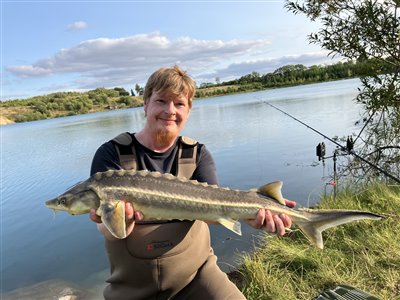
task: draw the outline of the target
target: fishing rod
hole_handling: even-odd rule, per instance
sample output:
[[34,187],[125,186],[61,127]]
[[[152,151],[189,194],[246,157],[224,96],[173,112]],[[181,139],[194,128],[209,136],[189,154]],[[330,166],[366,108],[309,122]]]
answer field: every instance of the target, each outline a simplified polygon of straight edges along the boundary
[[350,154],[356,157],[382,173],[393,180],[399,183],[400,183],[400,179],[391,174],[370,162],[354,152],[353,150],[347,150],[347,148],[343,146],[334,140],[317,130],[313,128],[307,124],[293,116],[279,108],[266,101],[262,102],[281,112],[291,118],[310,129],[318,134],[322,136],[326,139],[340,147],[341,150],[346,151]]

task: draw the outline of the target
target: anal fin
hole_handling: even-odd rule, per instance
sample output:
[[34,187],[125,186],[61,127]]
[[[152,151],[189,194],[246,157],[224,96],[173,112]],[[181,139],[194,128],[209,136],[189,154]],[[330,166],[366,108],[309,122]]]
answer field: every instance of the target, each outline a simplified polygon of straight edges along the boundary
[[242,235],[241,230],[241,226],[240,222],[232,219],[226,218],[219,218],[217,222],[223,226],[239,235]]

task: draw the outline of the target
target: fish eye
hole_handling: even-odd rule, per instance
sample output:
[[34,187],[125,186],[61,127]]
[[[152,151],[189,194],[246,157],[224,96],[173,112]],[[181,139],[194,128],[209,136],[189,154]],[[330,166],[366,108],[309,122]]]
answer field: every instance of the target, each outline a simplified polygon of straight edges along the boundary
[[65,198],[61,198],[58,202],[58,205],[65,205],[66,201],[66,199]]

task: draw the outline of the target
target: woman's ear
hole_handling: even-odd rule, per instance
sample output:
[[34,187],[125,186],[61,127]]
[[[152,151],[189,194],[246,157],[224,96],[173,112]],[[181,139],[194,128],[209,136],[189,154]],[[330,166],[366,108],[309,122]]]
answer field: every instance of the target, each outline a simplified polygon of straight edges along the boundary
[[143,105],[144,113],[145,117],[147,117],[147,104],[145,101]]

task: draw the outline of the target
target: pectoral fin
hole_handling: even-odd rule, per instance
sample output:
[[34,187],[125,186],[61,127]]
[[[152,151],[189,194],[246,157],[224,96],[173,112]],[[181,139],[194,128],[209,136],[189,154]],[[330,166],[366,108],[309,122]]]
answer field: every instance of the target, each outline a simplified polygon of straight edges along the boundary
[[268,197],[272,198],[278,202],[283,205],[286,205],[285,201],[282,195],[281,190],[283,184],[280,180],[275,182],[269,183],[262,186],[258,188],[258,193]]
[[220,218],[222,219],[218,219],[218,223],[222,225],[228,229],[234,232],[239,235],[242,235],[241,230],[241,226],[240,222],[237,221],[232,219],[226,218]]
[[123,201],[117,201],[113,202],[105,202],[101,203],[97,211],[97,213],[101,218],[102,221],[105,226],[110,232],[111,234],[117,238],[122,239],[126,237],[125,209],[125,205]]

